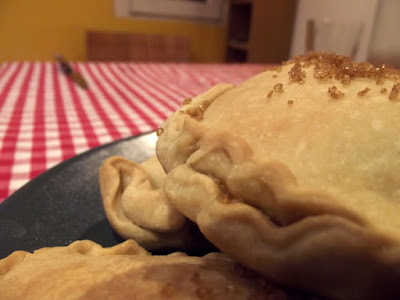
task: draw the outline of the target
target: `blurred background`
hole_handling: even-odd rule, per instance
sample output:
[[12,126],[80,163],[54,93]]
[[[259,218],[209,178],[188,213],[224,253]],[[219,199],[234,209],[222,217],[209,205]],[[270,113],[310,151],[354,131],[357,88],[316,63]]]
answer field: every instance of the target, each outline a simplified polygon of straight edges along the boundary
[[397,13],[400,9],[400,1],[394,0],[250,0],[59,0],[0,0],[0,61],[27,60],[52,60],[56,53],[62,53],[68,60],[77,61],[93,60],[100,61],[168,61],[277,63],[291,56],[324,47],[329,51],[332,44],[336,44],[340,41],[348,46],[349,55],[360,61],[369,60],[378,63],[387,63],[400,66],[400,37],[398,30],[400,23]]

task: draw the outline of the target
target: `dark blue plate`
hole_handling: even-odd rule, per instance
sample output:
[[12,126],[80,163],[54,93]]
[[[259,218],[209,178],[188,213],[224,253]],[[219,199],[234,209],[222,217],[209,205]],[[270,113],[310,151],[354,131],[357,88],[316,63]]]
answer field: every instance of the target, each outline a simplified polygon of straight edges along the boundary
[[100,195],[98,180],[99,169],[103,161],[112,155],[119,155],[137,162],[141,162],[154,154],[155,142],[157,138],[155,132],[141,135],[120,140],[91,150],[67,160],[38,176],[18,190],[0,204],[0,258],[4,258],[15,250],[21,250],[32,251],[41,247],[62,246],[68,245],[73,241],[81,239],[88,239],[96,242],[104,246],[112,246],[123,240],[112,230],[105,216]]

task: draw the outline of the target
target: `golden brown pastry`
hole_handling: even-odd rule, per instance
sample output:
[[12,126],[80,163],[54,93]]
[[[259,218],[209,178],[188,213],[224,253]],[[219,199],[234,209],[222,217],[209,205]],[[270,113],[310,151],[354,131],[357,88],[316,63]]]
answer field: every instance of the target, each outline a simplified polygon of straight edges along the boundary
[[197,227],[177,210],[166,198],[162,188],[165,174],[156,157],[152,157],[140,164],[128,160],[115,155],[104,162],[100,170],[100,189],[107,218],[115,231],[126,239],[133,239],[148,250],[175,248],[183,250],[201,248],[211,248],[210,243],[202,236]]
[[275,286],[253,272],[244,268],[220,253],[209,254],[203,257],[191,257],[181,253],[176,253],[166,256],[152,256],[131,240],[110,248],[104,248],[90,241],[77,241],[66,247],[43,248],[32,253],[17,251],[4,259],[0,260],[0,299],[158,299],[289,299],[290,294]]
[[272,70],[267,70],[234,87],[224,83],[187,102],[164,123],[156,148],[157,156],[167,175],[164,184],[164,191],[171,202],[182,213],[197,224],[205,236],[222,251],[237,261],[258,272],[283,284],[299,288],[334,299],[400,299],[400,168],[400,72],[384,66],[377,68],[367,63],[358,64],[336,54],[314,53],[308,56],[298,57]]

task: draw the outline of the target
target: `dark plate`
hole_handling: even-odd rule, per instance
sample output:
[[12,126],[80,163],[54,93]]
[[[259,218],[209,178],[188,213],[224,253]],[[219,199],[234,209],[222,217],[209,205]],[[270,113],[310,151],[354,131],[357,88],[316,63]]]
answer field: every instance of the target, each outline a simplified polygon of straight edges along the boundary
[[35,178],[13,194],[0,205],[0,259],[17,250],[32,251],[41,247],[64,246],[76,240],[87,239],[94,241],[104,246],[112,246],[123,240],[112,230],[104,214],[98,183],[99,168],[104,160],[113,155],[119,155],[137,162],[141,162],[155,153],[154,149],[156,138],[155,132],[121,140],[96,148],[65,161]]

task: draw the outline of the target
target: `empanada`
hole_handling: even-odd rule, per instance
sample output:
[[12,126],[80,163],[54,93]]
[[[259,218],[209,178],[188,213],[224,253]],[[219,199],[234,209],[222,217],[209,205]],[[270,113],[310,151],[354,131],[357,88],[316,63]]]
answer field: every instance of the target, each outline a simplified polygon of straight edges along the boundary
[[195,225],[177,210],[166,198],[162,188],[165,174],[156,157],[152,157],[140,164],[133,162],[121,157],[115,156],[106,160],[101,166],[99,180],[104,209],[108,220],[115,231],[126,239],[133,239],[143,247],[149,250],[155,250],[178,249],[182,250],[195,249],[211,249],[212,245],[206,240]]
[[175,253],[165,256],[152,256],[131,239],[111,248],[103,248],[91,241],[77,241],[66,247],[43,248],[32,253],[17,251],[0,261],[0,299],[153,299],[286,299],[299,294],[292,292],[287,292],[267,281],[255,273],[239,265],[220,253],[209,254],[203,257],[193,257],[187,256],[183,253]]
[[300,288],[326,297],[338,299],[400,299],[400,96],[399,71],[384,66],[377,68],[367,63],[357,63],[336,54],[313,53],[308,56],[298,57],[272,70],[267,70],[236,86],[222,84],[187,102],[164,123],[156,148],[157,157],[167,174],[164,184],[164,192],[175,207],[198,225],[203,234],[222,251],[234,259],[265,276],[283,284]]

